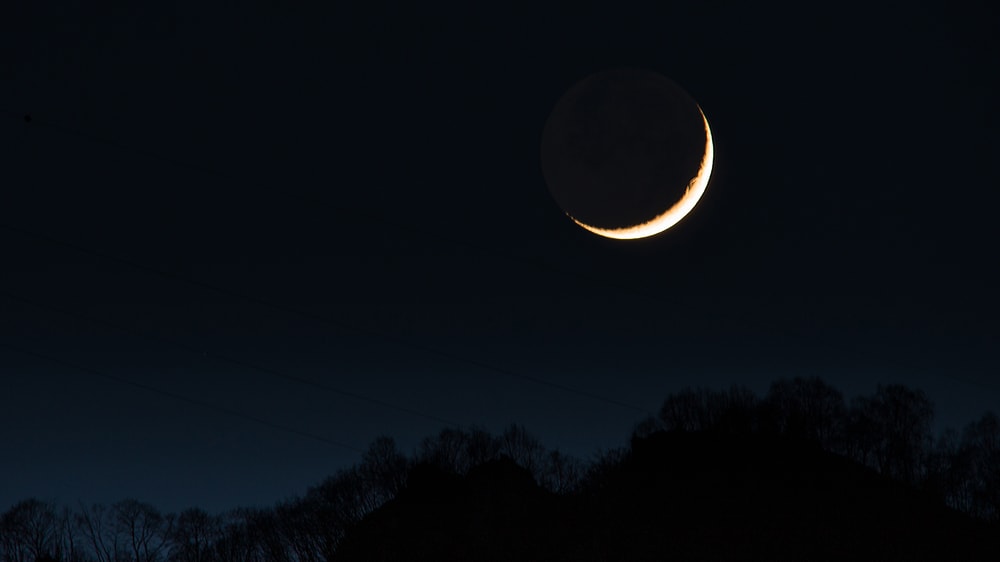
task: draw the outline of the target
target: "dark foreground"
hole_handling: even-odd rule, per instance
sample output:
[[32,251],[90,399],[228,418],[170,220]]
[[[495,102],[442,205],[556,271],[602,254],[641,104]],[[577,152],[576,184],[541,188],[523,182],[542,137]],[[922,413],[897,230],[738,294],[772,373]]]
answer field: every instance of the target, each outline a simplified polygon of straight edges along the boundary
[[662,432],[633,442],[629,456],[588,489],[566,497],[539,488],[528,471],[505,459],[481,465],[464,476],[451,475],[429,466],[415,467],[399,495],[350,529],[337,551],[336,561],[523,561],[808,560],[1000,560],[1000,528],[956,512],[922,492],[890,480],[849,459],[773,436]]

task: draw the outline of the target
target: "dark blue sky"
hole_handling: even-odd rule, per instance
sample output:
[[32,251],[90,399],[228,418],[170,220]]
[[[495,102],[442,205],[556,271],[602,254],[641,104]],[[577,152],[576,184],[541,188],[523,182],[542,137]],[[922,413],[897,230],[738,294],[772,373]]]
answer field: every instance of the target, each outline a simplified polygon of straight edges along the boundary
[[[998,53],[985,3],[883,6],[878,2],[795,8],[742,3],[569,3],[517,9],[473,3],[433,8],[411,3],[251,3],[238,9],[212,8],[212,2],[106,3],[56,2],[0,16],[0,153],[2,157],[0,344],[0,360],[0,510],[25,497],[111,502],[131,495],[169,509],[271,504],[352,463],[375,435],[391,434],[407,452],[444,423],[402,411],[498,430],[511,421],[524,424],[546,444],[582,456],[624,443],[632,424],[682,386],[744,384],[762,393],[779,376],[821,375],[850,396],[895,381],[925,389],[937,405],[939,423],[958,426],[998,405],[996,220],[997,93],[990,68]],[[591,72],[623,64],[655,69],[684,86],[706,111],[716,141],[716,167],[709,189],[690,217],[657,238],[626,244],[598,238],[573,225],[551,201],[539,169],[538,144],[546,115],[564,90]],[[280,429],[275,425],[349,445],[345,448]],[[342,393],[302,384],[280,376],[310,380]],[[345,391],[395,406],[346,397]]]

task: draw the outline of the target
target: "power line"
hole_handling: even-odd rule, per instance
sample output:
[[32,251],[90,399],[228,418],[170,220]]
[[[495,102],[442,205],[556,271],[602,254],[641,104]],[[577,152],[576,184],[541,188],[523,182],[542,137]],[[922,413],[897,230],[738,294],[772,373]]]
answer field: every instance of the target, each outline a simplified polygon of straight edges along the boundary
[[275,377],[320,389],[325,391],[359,400],[425,419],[462,428],[464,424],[408,408],[361,394],[337,388],[312,380],[292,375],[273,369],[260,366],[229,356],[212,352],[172,339],[128,328],[118,324],[29,299],[0,289],[0,294],[12,300],[95,324],[105,326],[121,332],[155,342],[165,343],[194,354],[219,360]]
[[95,135],[45,120],[39,120],[31,114],[25,114],[21,115],[7,110],[0,110],[0,112],[12,118],[19,118],[32,127],[39,126],[45,127],[65,135],[79,137],[95,143],[106,145],[120,151],[137,155],[150,159],[159,161],[175,167],[218,176],[225,175],[209,167],[198,165],[168,157],[161,154],[133,146],[123,144],[112,139]]
[[0,347],[6,348],[16,352],[92,375],[147,391],[156,394],[198,406],[215,412],[249,421],[281,431],[304,437],[360,453],[364,453],[364,450],[342,442],[334,440],[312,433],[276,423],[235,410],[173,392],[157,388],[67,361],[59,359],[39,353],[5,342],[0,342]]
[[[221,176],[227,175],[208,167],[188,163],[153,152],[125,145],[112,139],[97,136],[47,121],[39,121],[29,114],[20,114],[6,110],[0,110],[9,117],[22,119],[27,123],[41,124],[63,134],[75,136],[112,147],[116,149],[160,161],[179,168]],[[545,263],[527,259],[480,243],[477,247],[503,259],[520,263],[563,276],[571,277],[612,289],[620,293],[657,302],[657,297],[631,287],[585,275],[580,272],[568,272]],[[533,382],[638,411],[648,413],[645,409],[554,383],[515,373],[483,363],[421,346],[415,346],[410,342],[397,341],[393,342],[458,361],[468,363],[484,369]],[[398,220],[390,221],[377,213],[360,213],[355,209],[346,216],[364,216],[366,221],[374,221],[398,230],[407,229],[454,243],[454,237],[448,237],[415,223],[404,223]],[[45,238],[51,242],[71,247],[79,251],[149,271],[169,278],[180,279],[171,273],[158,270],[62,241],[6,225],[0,226],[37,238]],[[994,390],[1000,390],[1000,386],[993,385],[980,381],[974,381],[936,372],[932,375]],[[288,309],[245,295],[239,295],[243,299],[274,308]],[[217,291],[220,289],[190,279],[181,279],[186,282]],[[337,324],[341,328],[364,333],[359,328]],[[305,313],[314,320],[330,323],[330,319],[321,319]],[[469,245],[468,239],[461,239],[460,244]],[[386,334],[375,333],[386,339],[390,339]],[[303,315],[303,311],[295,311],[299,316]]]
[[6,224],[0,223],[0,228],[55,245],[70,248],[76,251],[120,264],[167,279],[181,282],[233,298],[243,300],[257,305],[292,314],[314,321],[335,326],[341,329],[362,334],[387,341],[401,347],[407,347],[427,354],[434,355],[453,361],[474,366],[484,371],[519,379],[645,414],[649,413],[647,409],[607,397],[527,375],[522,374],[484,362],[415,343],[399,337],[377,330],[349,325],[343,322],[299,308],[280,304],[248,294],[230,290],[222,287],[146,265],[49,236],[40,234]]
[[[277,304],[254,296],[229,290],[224,288],[85,247],[76,244],[5,224],[0,224],[2,228],[57,245],[65,246],[79,252],[111,261],[166,278],[178,281],[259,305],[294,314],[311,320],[336,326],[342,329],[379,338],[402,347],[407,347],[456,362],[469,364],[483,370],[523,380],[619,407],[648,414],[648,409],[557,383],[522,374],[484,362],[415,343],[377,330],[360,328],[300,309]],[[129,147],[113,140],[88,134],[74,129],[44,121],[39,121],[32,116],[24,115],[25,121],[42,124],[64,134],[76,136],[186,169],[224,176],[221,172],[202,166],[192,165],[152,152]],[[428,234],[429,230],[411,224],[405,225],[389,221],[376,214],[363,213],[366,219],[374,220],[398,230],[406,228]],[[505,259],[526,263],[530,266],[566,274],[566,273],[532,261],[520,260],[504,252],[490,249],[493,254]],[[12,117],[19,114],[4,110],[5,114]],[[633,292],[624,287],[617,288],[622,291]]]
[[[649,414],[648,410],[638,406],[542,379],[525,375],[487,363],[411,342],[379,331],[352,326],[299,309],[295,309],[264,300],[254,296],[235,292],[227,289],[101,252],[49,236],[4,224],[0,224],[3,228],[53,244],[65,246],[82,253],[108,260],[166,278],[176,280],[263,306],[292,313],[311,320],[334,325],[342,329],[377,337],[397,345],[474,366],[483,370],[523,380],[642,413]],[[157,153],[128,146],[109,138],[95,136],[78,130],[35,118],[29,114],[23,114],[25,123],[41,124],[63,134],[75,136],[185,169],[221,176],[225,174],[213,169],[180,161]],[[486,248],[489,252],[503,259],[524,263],[532,267],[584,279],[594,284],[609,285],[608,281],[602,281],[586,277],[579,273],[571,274],[532,260],[525,260],[494,248]],[[409,229],[441,238],[442,236],[417,225],[389,221],[376,213],[359,213],[355,210],[347,216],[364,215],[366,220],[375,221],[398,230]],[[634,290],[623,286],[613,286],[620,292],[638,295]],[[17,113],[1,110],[10,117],[20,117]],[[642,294],[646,299],[651,296]]]
[[[248,295],[236,293],[222,288],[160,270],[54,238],[6,225],[0,223],[0,227],[71,248],[89,254],[162,276],[246,300],[260,305],[278,309],[321,322],[334,324],[343,329],[377,336],[393,343],[469,364],[494,373],[506,375],[644,413],[649,413],[643,408],[555,383],[520,374],[485,363],[405,341],[381,332],[350,326],[298,309],[292,309]],[[227,175],[214,169],[170,158],[154,152],[125,145],[112,139],[97,136],[47,121],[40,121],[29,114],[20,114],[6,110],[0,110],[4,114],[11,118],[23,119],[26,123],[43,125],[62,134],[75,136],[158,161],[180,168],[220,176]],[[613,289],[621,293],[656,301],[656,297],[647,293],[603,279],[596,279],[578,272],[569,272],[532,260],[528,260],[480,243],[477,249],[481,249],[507,260],[518,262],[564,276],[568,276]],[[359,213],[355,210],[347,216],[364,215],[367,221],[375,221],[398,230],[408,229],[443,239],[443,235],[416,224],[390,221],[376,213]],[[932,375],[997,391],[1000,386],[935,372]],[[454,237],[447,237],[450,244],[455,242]],[[459,242],[468,246],[468,239]]]
[[929,372],[930,375],[938,376],[967,384],[974,385],[993,390],[995,391],[1000,390],[1000,385],[993,385],[983,381],[977,381],[958,377],[938,372]]
[[[224,173],[208,167],[188,163],[150,151],[123,144],[112,139],[97,136],[47,121],[40,121],[29,114],[20,114],[6,110],[0,110],[10,118],[22,118],[26,123],[39,124],[65,135],[75,136],[158,161],[180,168],[225,177]],[[642,298],[655,302],[659,298],[629,286],[622,285],[603,279],[597,279],[578,272],[568,272],[545,263],[527,259],[480,243],[477,247],[501,258],[560,275],[579,279],[614,290],[620,293]],[[378,332],[368,335],[377,335],[394,343],[470,364],[488,370],[591,398],[595,398],[619,406],[647,413],[645,409],[532,377],[522,375],[481,362],[462,357],[391,338],[385,334]],[[173,279],[179,279],[188,283],[219,292],[225,290],[191,279],[181,279],[179,276],[53,238],[6,225],[1,226],[28,236],[45,239],[49,242],[71,247],[76,250]],[[360,213],[354,210],[346,216],[364,216],[366,221],[380,223],[398,230],[412,230],[444,240],[445,236],[415,223],[404,223],[398,220],[390,221],[377,213]],[[935,376],[994,390],[1000,390],[1000,386],[961,378],[941,373],[931,373]],[[288,311],[288,309],[248,295],[237,295],[243,299],[261,305]],[[307,312],[296,310],[295,314],[323,322],[331,323],[329,318],[319,318]],[[357,332],[366,332],[358,328],[338,323],[339,327]],[[455,242],[454,237],[446,237],[450,244]],[[462,239],[460,243],[468,245],[468,239]],[[238,296],[231,292],[224,291],[231,296]]]
[[[164,163],[178,168],[235,180],[238,179],[216,169],[175,159],[161,154],[121,143],[109,138],[96,136],[82,131],[47,121],[41,121],[26,113],[22,118],[29,123],[42,125],[62,134],[77,137],[108,146],[120,151],[137,155]],[[623,294],[647,299],[656,302],[658,297],[612,280],[595,278],[576,271],[570,272],[554,267],[547,263],[512,254],[497,247],[479,242],[474,249],[488,253],[506,260],[524,264],[537,269],[563,276],[585,281],[594,285],[613,289]],[[353,208],[343,214],[345,218],[363,218],[366,224],[376,222],[399,231],[410,230],[453,244],[457,241],[454,236],[429,229],[419,223],[409,222],[395,218],[389,221],[383,214],[372,211]],[[472,246],[467,238],[459,238],[456,243],[468,247]],[[9,117],[18,118],[22,115],[6,110],[0,110]]]

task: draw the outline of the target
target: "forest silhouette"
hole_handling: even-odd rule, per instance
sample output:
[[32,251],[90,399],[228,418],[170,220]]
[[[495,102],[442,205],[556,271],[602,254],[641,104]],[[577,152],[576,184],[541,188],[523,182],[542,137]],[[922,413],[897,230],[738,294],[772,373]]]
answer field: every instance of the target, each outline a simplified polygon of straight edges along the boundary
[[114,503],[70,506],[35,498],[21,500],[0,516],[0,562],[224,562],[471,561],[868,560],[1000,560],[1000,417],[989,411],[959,431],[932,432],[934,406],[923,392],[900,385],[878,386],[873,394],[846,401],[841,392],[816,377],[775,380],[763,398],[739,385],[726,390],[688,389],[666,396],[658,416],[638,421],[626,446],[598,452],[588,462],[546,448],[523,427],[512,423],[499,436],[481,428],[447,429],[426,439],[408,456],[388,436],[374,440],[358,464],[339,471],[297,497],[266,508],[238,508],[217,516],[195,507],[173,515],[134,498]]

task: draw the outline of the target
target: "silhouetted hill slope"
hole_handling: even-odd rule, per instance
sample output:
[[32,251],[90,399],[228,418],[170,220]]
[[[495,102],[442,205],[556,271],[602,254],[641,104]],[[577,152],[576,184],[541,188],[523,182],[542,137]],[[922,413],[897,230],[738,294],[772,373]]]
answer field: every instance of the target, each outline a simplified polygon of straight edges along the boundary
[[[606,519],[597,524],[605,528],[618,527],[607,538],[639,559],[649,551],[694,560],[747,559],[832,560],[836,559],[899,560],[998,560],[1000,539],[991,537],[989,526],[949,509],[924,494],[883,477],[856,462],[805,444],[791,442],[774,436],[683,433],[659,433],[633,443],[632,454],[609,478],[609,484],[590,505],[588,511]],[[987,556],[987,548],[992,548],[993,556]]]
[[534,561],[795,560],[1000,560],[999,530],[948,509],[925,495],[884,478],[859,464],[808,446],[766,436],[693,433],[660,433],[633,442],[630,456],[574,497],[552,495],[536,486],[529,473],[507,460],[480,466],[465,477],[448,476],[426,466],[413,472],[408,487],[397,497],[350,530],[338,553],[338,560]]
[[348,536],[338,549],[338,560],[386,561],[390,560],[437,561],[460,560],[571,560],[559,554],[565,551],[567,515],[563,499],[538,487],[529,472],[506,458],[475,467],[464,477],[445,474],[436,468],[425,465],[414,468],[411,472],[408,485],[399,495],[348,532]]

